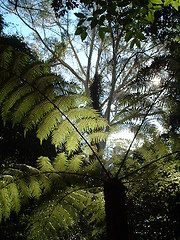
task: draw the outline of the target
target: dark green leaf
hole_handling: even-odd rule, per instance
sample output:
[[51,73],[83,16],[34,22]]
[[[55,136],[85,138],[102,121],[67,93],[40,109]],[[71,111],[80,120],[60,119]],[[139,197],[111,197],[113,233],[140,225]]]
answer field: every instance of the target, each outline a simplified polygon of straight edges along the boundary
[[90,21],[91,21],[95,18],[92,17],[89,17],[85,20]]
[[136,33],[137,38],[141,40],[144,40],[145,38],[146,37],[142,34],[143,33],[137,30]]
[[104,10],[106,9],[102,8],[100,9],[99,9],[93,12],[93,16],[95,17],[99,16],[99,15],[104,13],[106,11]]
[[125,37],[125,41],[127,42],[131,39],[133,35],[133,31],[131,30],[128,32],[127,33]]
[[81,26],[84,22],[86,19],[80,19],[78,23],[78,26]]
[[141,44],[140,45],[140,40],[136,38],[135,41],[137,47],[140,48]]
[[99,35],[102,41],[103,39],[104,41],[105,33],[101,27],[99,30]]
[[105,19],[105,15],[102,15],[99,20],[99,23],[102,24],[103,24]]
[[87,37],[87,33],[86,29],[84,29],[81,34],[81,37],[82,41]]
[[86,16],[84,14],[80,13],[74,13],[76,17],[81,18],[86,18]]
[[91,29],[95,28],[98,22],[97,19],[93,19],[91,23]]
[[135,43],[136,43],[136,39],[133,39],[131,42],[130,46],[131,50],[133,48]]
[[82,27],[78,27],[75,32],[75,35],[80,35],[82,33],[83,29]]
[[107,27],[101,27],[101,30],[104,32],[112,32],[111,28]]

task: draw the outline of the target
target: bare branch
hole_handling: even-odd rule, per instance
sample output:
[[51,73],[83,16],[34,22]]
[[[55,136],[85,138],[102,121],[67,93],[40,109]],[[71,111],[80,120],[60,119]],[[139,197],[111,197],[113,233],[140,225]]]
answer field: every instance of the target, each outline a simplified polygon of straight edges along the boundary
[[87,71],[86,80],[86,89],[88,89],[88,85],[90,78],[90,71],[92,59],[93,50],[94,46],[95,34],[95,27],[92,31],[92,37],[90,47],[88,59]]
[[34,32],[35,32],[35,33],[46,48],[53,56],[58,62],[59,60],[59,63],[71,72],[79,81],[83,83],[84,86],[85,82],[73,68],[62,59],[58,57],[55,53],[45,42],[42,38],[38,31],[27,23],[20,15],[16,10],[17,15],[25,25],[29,28]]

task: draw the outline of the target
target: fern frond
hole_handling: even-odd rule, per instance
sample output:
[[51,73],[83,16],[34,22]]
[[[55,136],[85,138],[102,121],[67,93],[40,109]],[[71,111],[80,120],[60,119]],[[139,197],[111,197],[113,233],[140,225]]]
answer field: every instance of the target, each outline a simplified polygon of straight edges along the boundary
[[16,184],[15,183],[11,183],[9,186],[10,197],[11,201],[11,209],[15,211],[16,213],[17,214],[18,214],[21,208],[21,202],[18,188]]
[[28,65],[29,66],[24,69],[24,72],[22,72],[22,79],[25,79],[27,82],[32,83],[35,81],[37,81],[37,78],[42,75],[47,74],[48,74],[49,70],[49,68],[45,63],[41,62],[35,62]]
[[9,66],[9,64],[12,58],[12,48],[11,46],[7,46],[5,47],[4,45],[0,45],[0,68],[3,69],[7,69]]
[[94,172],[98,169],[99,165],[99,163],[97,159],[96,159],[92,161],[88,161],[88,165],[86,166],[84,170],[86,171],[84,172],[90,172],[88,173]]
[[59,145],[60,147],[66,140],[70,134],[70,133],[72,130],[72,125],[66,120],[65,120],[60,124],[59,124],[57,128],[53,131],[52,136],[52,144],[55,145],[56,149]]
[[55,239],[63,238],[64,233],[69,231],[75,226],[78,221],[81,214],[82,210],[86,208],[88,200],[92,198],[93,194],[83,190],[74,189],[70,188],[65,193],[61,193],[54,195],[53,199],[49,202],[44,203],[40,208],[36,209],[34,213],[32,214],[28,229],[28,235],[27,239],[32,239],[36,240],[37,239],[41,240]]
[[10,217],[11,209],[11,200],[9,195],[8,190],[7,188],[3,188],[0,193],[0,197],[1,207],[2,215],[4,218],[4,220],[6,220]]
[[39,168],[41,172],[54,172],[54,168],[50,161],[48,157],[41,157],[43,156],[39,157],[37,161],[38,165]]
[[37,198],[35,199],[39,199],[42,193],[42,191],[41,186],[37,180],[38,179],[34,176],[30,176],[28,179],[28,183],[31,195],[31,196]]
[[[4,100],[14,88],[18,86],[20,81],[17,77],[10,77],[10,79],[6,82],[4,84],[4,81],[0,88],[0,106]],[[0,81],[2,79],[1,75],[0,77]]]
[[24,129],[25,127],[25,131],[26,133],[29,129],[30,130],[39,123],[43,116],[47,113],[53,109],[53,107],[51,103],[47,100],[44,100],[35,106],[33,108],[29,113],[28,117],[26,118],[24,118],[23,123]]
[[16,76],[20,77],[24,68],[28,63],[29,62],[29,58],[25,53],[18,51],[19,52],[15,52],[12,60],[10,63],[10,67],[12,75],[16,75]]
[[[74,126],[76,126],[80,133],[87,135],[90,133],[96,132],[95,134],[90,136],[90,142],[97,142],[106,139],[102,134],[98,135],[97,132],[102,131],[108,125],[98,114],[94,109],[87,105],[92,101],[85,94],[70,94],[62,96],[58,94],[58,90],[55,86],[57,81],[62,81],[62,78],[55,75],[49,72],[49,67],[45,64],[41,62],[28,63],[28,58],[24,54],[21,59],[27,59],[24,64],[19,58],[20,55],[17,54],[18,61],[16,63],[14,55],[9,61],[13,66],[17,64],[18,73],[14,72],[13,78],[7,74],[7,78],[0,77],[3,83],[0,87],[1,94],[2,116],[4,122],[11,117],[13,125],[22,121],[25,129],[25,136],[27,131],[32,129],[33,127],[37,127],[37,136],[41,142],[52,134],[52,144],[54,144],[56,148],[65,144],[66,151],[70,154],[78,150],[82,140],[75,131]],[[4,71],[10,73],[8,64],[4,70]],[[20,70],[19,66],[21,67],[21,72]]]
[[54,161],[53,162],[54,170],[57,172],[62,171],[62,172],[66,170],[67,161],[67,157],[66,157],[65,153],[59,153],[56,157]]
[[77,172],[79,170],[82,163],[82,157],[79,155],[75,155],[68,161],[67,168],[68,168],[70,172]]
[[5,121],[7,117],[7,115],[9,111],[19,99],[20,99],[31,91],[31,87],[29,85],[25,84],[21,84],[21,86],[16,90],[12,92],[12,93],[8,95],[8,99],[6,99],[6,100],[2,107],[2,119]]
[[42,142],[43,140],[48,138],[50,134],[55,128],[58,124],[59,123],[62,121],[62,116],[57,109],[53,109],[53,110],[46,114],[43,118],[41,122],[38,126],[37,136],[40,140]]
[[102,141],[106,142],[108,135],[108,133],[107,132],[103,132],[97,131],[99,132],[94,132],[88,135],[88,137],[93,144],[96,143],[100,143],[98,142]]
[[103,193],[102,191],[98,192],[100,193],[94,194],[94,201],[90,201],[87,206],[84,213],[86,218],[88,219],[88,224],[92,229],[92,235],[93,237],[97,237],[106,231],[106,227],[105,216],[106,216],[105,211],[105,206]]
[[72,131],[68,137],[67,140],[66,144],[65,142],[65,147],[69,155],[78,150],[81,137],[80,136],[76,131]]
[[42,173],[36,168],[23,164],[17,164],[12,168],[12,167],[7,169],[1,174],[0,185],[0,203],[1,201],[0,207],[1,219],[3,216],[4,220],[5,220],[10,217],[11,212],[14,211],[17,213],[19,212],[22,204],[26,202],[29,198],[34,198],[38,200],[43,193],[49,189],[49,186],[51,182],[47,177],[48,176],[43,176],[43,173]]
[[70,110],[67,115],[70,120],[72,121],[76,120],[77,121],[79,119],[86,118],[90,119],[90,118],[94,119],[92,118],[97,118],[98,116],[98,114],[95,109],[93,109],[89,107],[84,108],[80,107],[82,108],[78,108],[72,109]]
[[28,112],[35,106],[35,104],[39,102],[41,98],[37,92],[33,92],[23,97],[19,103],[16,107],[12,117],[13,126],[14,125],[17,123],[20,123],[24,117],[27,113]]

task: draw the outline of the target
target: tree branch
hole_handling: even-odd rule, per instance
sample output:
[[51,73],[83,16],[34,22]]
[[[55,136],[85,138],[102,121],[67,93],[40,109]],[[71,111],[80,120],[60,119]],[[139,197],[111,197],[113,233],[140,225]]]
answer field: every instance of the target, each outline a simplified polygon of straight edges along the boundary
[[63,60],[58,57],[53,50],[49,48],[49,47],[42,38],[38,31],[31,26],[21,17],[17,11],[16,10],[17,15],[24,24],[34,32],[35,32],[38,37],[43,44],[49,52],[53,55],[56,60],[60,62],[60,64],[70,71],[79,81],[83,83],[83,85],[85,84],[84,80],[80,77],[78,73],[68,64]]
[[88,93],[88,86],[90,78],[90,72],[92,57],[94,45],[95,35],[95,27],[92,31],[92,37],[91,41],[89,54],[88,59],[87,71],[86,80],[86,90]]

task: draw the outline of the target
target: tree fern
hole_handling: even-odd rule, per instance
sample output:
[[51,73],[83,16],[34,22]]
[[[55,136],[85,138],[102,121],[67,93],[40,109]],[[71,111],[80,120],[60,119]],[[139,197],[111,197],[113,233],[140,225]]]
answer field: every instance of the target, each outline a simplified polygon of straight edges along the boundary
[[[65,143],[68,153],[77,151],[82,139],[75,133],[70,133],[74,131],[73,124],[80,128],[80,132],[84,133],[88,133],[92,131],[96,131],[99,129],[103,129],[107,126],[106,122],[99,117],[96,111],[86,105],[91,102],[87,96],[76,94],[69,94],[66,96],[62,96],[58,89],[54,88],[57,81],[62,82],[62,78],[50,73],[47,65],[39,62],[29,64],[26,60],[26,64],[22,65],[21,59],[13,60],[13,59],[8,60],[9,55],[4,53],[4,50],[1,49],[1,57],[6,56],[7,60],[5,65],[2,64],[2,71],[9,73],[11,66],[14,66],[14,60],[17,69],[17,74],[14,68],[14,74],[13,74],[15,85],[11,84],[12,82],[11,75],[7,74],[0,78],[3,93],[3,97],[1,101],[2,117],[5,123],[7,119],[11,118],[14,124],[22,121],[25,128],[25,132],[30,129],[37,126],[37,135],[41,142],[52,134],[52,143],[57,147]],[[75,144],[69,144],[68,141],[72,143],[73,134],[75,134],[77,140]],[[104,139],[104,134],[99,132],[98,140]],[[90,122],[92,119],[92,124],[84,124],[86,119]],[[18,66],[21,66],[21,73],[19,68]],[[9,87],[6,87],[4,90],[4,85]],[[81,120],[83,120],[82,125],[81,124]]]

